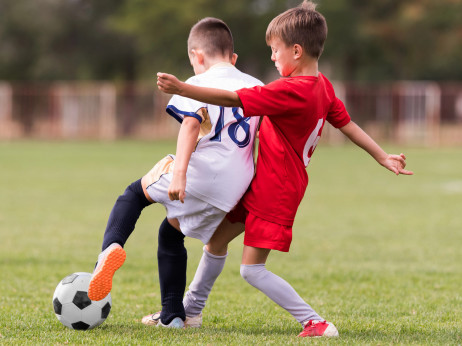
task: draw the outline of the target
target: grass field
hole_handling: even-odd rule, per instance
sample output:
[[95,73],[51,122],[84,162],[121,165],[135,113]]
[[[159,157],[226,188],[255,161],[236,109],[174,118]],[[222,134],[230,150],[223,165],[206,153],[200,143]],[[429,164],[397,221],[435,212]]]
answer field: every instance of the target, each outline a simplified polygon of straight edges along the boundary
[[[379,166],[363,152],[353,147],[318,147],[309,168],[310,183],[296,220],[290,254],[274,253],[269,257],[268,268],[286,279],[322,316],[336,324],[341,336],[335,340],[296,338],[301,328],[290,315],[244,281],[239,274],[242,237],[231,245],[227,264],[212,293],[204,313],[203,328],[194,330],[169,330],[146,327],[140,323],[141,316],[159,310],[160,303],[156,265],[156,239],[158,226],[165,215],[163,207],[157,205],[144,210],[134,233],[126,246],[128,260],[115,277],[112,294],[113,306],[110,316],[102,326],[87,332],[68,330],[54,316],[51,302],[54,289],[63,277],[77,271],[92,271],[100,246],[108,215],[116,198],[128,184],[140,177],[163,155],[174,151],[174,142],[121,142],[109,143],[87,142],[13,142],[0,144],[0,344],[194,344],[198,345],[297,344],[462,344],[462,149],[406,149],[408,168],[415,171],[415,177],[395,176]],[[188,282],[192,278],[202,252],[202,245],[198,240],[187,239],[189,253]]]

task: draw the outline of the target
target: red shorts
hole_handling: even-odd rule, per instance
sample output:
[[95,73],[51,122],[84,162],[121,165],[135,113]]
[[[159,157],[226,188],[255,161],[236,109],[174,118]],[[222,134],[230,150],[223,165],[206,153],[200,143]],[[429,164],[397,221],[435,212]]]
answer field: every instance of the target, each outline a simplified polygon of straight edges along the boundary
[[261,218],[253,214],[246,209],[240,201],[234,209],[229,212],[226,217],[231,223],[239,222],[245,224],[244,245],[259,248],[263,248],[276,250],[288,253],[292,238],[292,227],[271,222]]

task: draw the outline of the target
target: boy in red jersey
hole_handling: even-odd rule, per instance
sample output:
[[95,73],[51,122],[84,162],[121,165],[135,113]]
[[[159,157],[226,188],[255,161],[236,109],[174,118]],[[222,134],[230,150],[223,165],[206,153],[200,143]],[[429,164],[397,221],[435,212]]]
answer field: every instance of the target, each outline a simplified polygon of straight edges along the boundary
[[[405,155],[389,155],[351,120],[342,102],[336,97],[331,83],[318,70],[318,62],[327,34],[327,27],[324,17],[316,11],[313,3],[305,0],[299,7],[290,9],[273,19],[266,32],[266,40],[272,51],[272,58],[282,78],[267,85],[241,89],[234,92],[188,85],[179,81],[174,76],[158,72],[158,87],[162,91],[183,96],[212,104],[243,108],[245,116],[264,116],[260,130],[260,140],[256,174],[248,190],[236,208],[228,214],[227,219],[216,232],[205,249],[212,255],[225,258],[228,242],[244,230],[238,223],[245,224],[244,246],[241,269],[243,278],[293,315],[305,327],[299,336],[338,336],[338,332],[334,325],[320,317],[295,291],[287,282],[264,267],[271,249],[288,252],[292,237],[292,227],[296,212],[305,192],[308,182],[306,168],[319,140],[326,120],[367,152],[380,164],[396,174],[412,175],[411,171],[405,170]],[[219,270],[213,270],[213,264],[203,264],[201,259],[200,269],[183,301],[188,316],[188,309],[193,310],[196,303],[196,313],[202,309]],[[209,272],[216,276],[210,278]]]

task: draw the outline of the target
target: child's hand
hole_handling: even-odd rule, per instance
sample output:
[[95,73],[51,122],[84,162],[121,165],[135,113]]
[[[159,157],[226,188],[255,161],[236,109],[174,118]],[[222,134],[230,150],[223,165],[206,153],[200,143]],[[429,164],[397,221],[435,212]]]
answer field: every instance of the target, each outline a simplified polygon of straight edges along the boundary
[[184,203],[184,199],[186,195],[185,191],[186,183],[186,176],[180,176],[173,174],[172,180],[169,186],[168,191],[168,195],[170,200],[180,200],[181,203]]
[[405,170],[406,162],[405,163],[406,158],[404,154],[402,153],[399,155],[388,154],[388,155],[384,162],[380,162],[386,168],[393,172],[397,175],[401,174],[408,175],[413,175],[413,171]]
[[159,89],[164,92],[170,94],[178,94],[180,93],[180,89],[181,83],[175,76],[170,74],[159,72],[157,74],[157,84]]

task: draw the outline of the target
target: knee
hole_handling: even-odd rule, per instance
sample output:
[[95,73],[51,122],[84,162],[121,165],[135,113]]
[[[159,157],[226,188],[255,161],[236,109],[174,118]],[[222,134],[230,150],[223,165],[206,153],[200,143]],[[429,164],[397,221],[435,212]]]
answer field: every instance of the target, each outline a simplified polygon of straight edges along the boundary
[[211,240],[205,247],[206,251],[211,254],[217,256],[226,256],[228,253],[228,243],[224,244],[216,242],[215,242]]
[[265,268],[265,264],[246,265],[242,264],[240,268],[240,273],[243,279],[253,286],[261,279],[264,274],[266,270]]
[[241,265],[240,268],[240,274],[243,279],[248,282],[249,277],[250,275],[250,271],[246,265]]
[[136,201],[140,203],[141,206],[144,207],[152,203],[148,200],[145,195],[142,187],[141,180],[142,179],[139,179],[131,184],[125,189],[124,193],[120,196],[119,195],[119,200],[124,201],[128,201],[132,202]]
[[168,221],[166,217],[159,228],[158,239],[158,247],[159,251],[163,251],[181,253],[185,252],[186,250],[184,246],[184,240],[185,236],[181,232],[176,230]]

